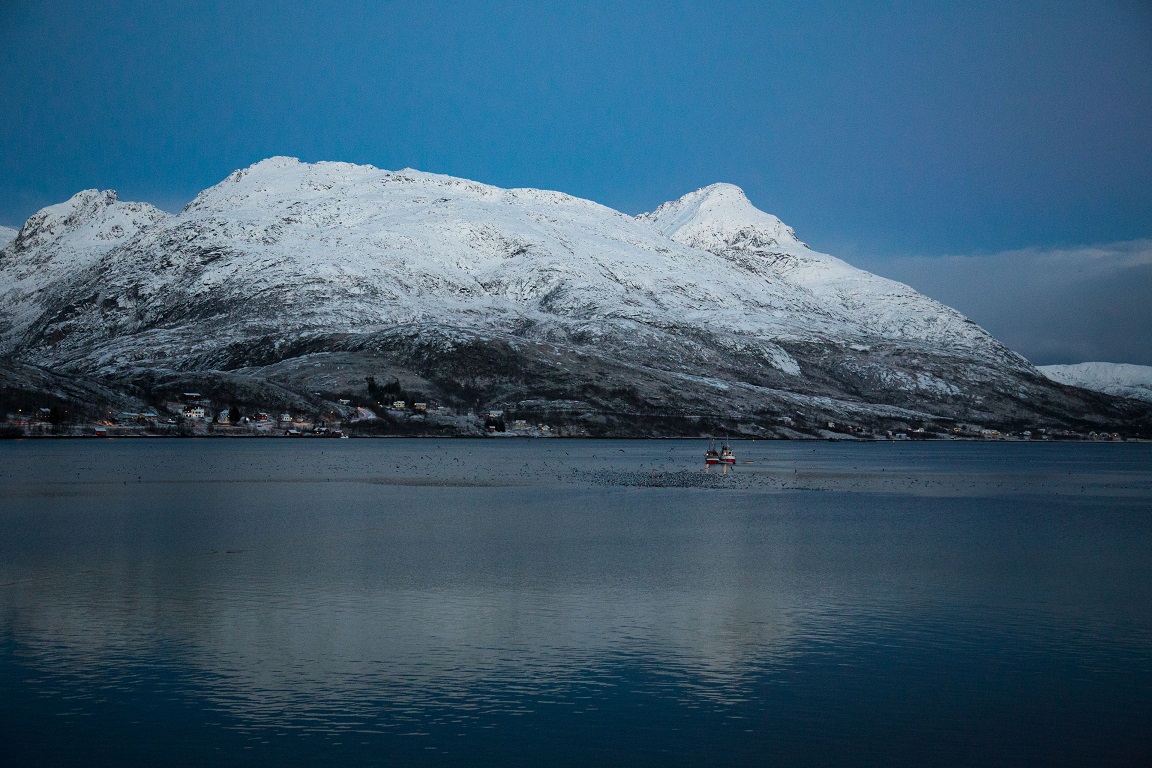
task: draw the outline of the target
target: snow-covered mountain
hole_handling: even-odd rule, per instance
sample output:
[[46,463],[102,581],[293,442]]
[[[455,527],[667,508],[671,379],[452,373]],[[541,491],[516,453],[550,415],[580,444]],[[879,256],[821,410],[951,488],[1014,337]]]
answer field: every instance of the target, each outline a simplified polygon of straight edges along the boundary
[[8,227],[0,226],[0,247],[4,247],[13,241],[18,233],[18,230]]
[[1117,396],[1152,402],[1152,366],[1103,362],[1087,362],[1078,364],[1038,366],[1038,369],[1046,376],[1055,381],[1065,384]]
[[43,209],[32,216],[0,253],[0,267],[3,277],[0,281],[0,314],[10,310],[24,310],[10,317],[0,316],[13,324],[2,330],[10,334],[22,332],[37,315],[40,305],[37,299],[41,292],[93,265],[105,254],[128,241],[143,230],[164,220],[169,215],[147,204],[119,202],[115,191],[91,190],[80,191],[67,201]]
[[1024,360],[955,311],[903,286],[809,249],[781,220],[755,209],[737,186],[714,184],[636,218],[559,192],[501,188],[424,172],[273,158],[235,172],[174,215],[90,189],[34,215],[0,254],[0,355],[57,372],[127,383],[172,378],[271,384],[297,392],[342,392],[362,388],[365,376],[396,377],[412,389],[485,407],[559,408],[595,414],[677,414],[763,424],[781,416],[918,421],[945,418],[1001,422],[1098,414],[1103,401],[1052,384]]

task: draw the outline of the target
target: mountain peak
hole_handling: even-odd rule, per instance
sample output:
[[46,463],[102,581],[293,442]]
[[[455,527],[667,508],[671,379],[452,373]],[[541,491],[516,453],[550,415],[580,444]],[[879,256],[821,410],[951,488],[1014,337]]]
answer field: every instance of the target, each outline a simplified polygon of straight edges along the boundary
[[99,214],[103,210],[119,201],[117,192],[113,190],[86,189],[76,193],[66,201],[42,209],[39,213],[46,214],[45,218],[57,220],[66,220],[73,223],[91,218]]
[[742,188],[734,184],[723,182],[717,182],[701,188],[680,198],[689,199],[696,198],[712,200],[725,200],[733,202],[739,202],[751,207],[751,204]]
[[244,168],[238,169],[227,176],[221,184],[231,183],[235,184],[249,177],[258,178],[276,175],[281,171],[299,169],[303,169],[308,166],[297,158],[285,156],[273,156],[256,162]]
[[101,218],[107,210],[120,202],[115,190],[86,189],[76,193],[66,201],[43,208],[26,221],[16,239],[18,244],[27,244],[33,241],[52,239]]
[[311,163],[290,156],[273,156],[234,171],[218,183],[202,191],[186,205],[182,213],[236,206],[246,201],[282,201],[294,199],[302,195],[322,194],[331,190],[334,186],[360,182],[387,172],[370,165],[323,161]]
[[649,223],[674,240],[693,246],[713,250],[735,247],[803,246],[793,230],[776,217],[757,209],[749,200],[741,187],[727,183],[715,183],[687,194],[677,200],[664,203],[653,211],[636,217]]
[[[76,193],[66,201],[43,208],[28,219],[8,247],[15,255],[53,246],[57,257],[62,257],[65,251],[77,250],[92,258],[129,239],[141,231],[166,219],[168,214],[146,203],[121,202],[115,190],[86,189]],[[42,263],[36,267],[47,274],[52,270]],[[76,263],[65,258],[70,265]]]
[[248,170],[293,167],[303,165],[299,158],[288,156],[272,156],[256,162],[249,166]]

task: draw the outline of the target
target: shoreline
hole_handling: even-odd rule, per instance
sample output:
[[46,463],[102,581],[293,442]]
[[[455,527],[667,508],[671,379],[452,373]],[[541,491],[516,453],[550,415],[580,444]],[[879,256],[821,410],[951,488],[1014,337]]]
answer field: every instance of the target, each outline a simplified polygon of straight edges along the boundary
[[[998,444],[1015,443],[1025,444],[1106,443],[1152,443],[1152,438],[1136,437],[1094,437],[1090,436],[1035,438],[1014,437],[946,436],[909,438],[852,436],[834,437],[810,436],[786,437],[745,437],[698,435],[631,436],[627,435],[547,435],[433,434],[349,434],[348,439],[369,440],[436,440],[544,440],[579,441],[602,440],[657,441],[726,440],[730,442],[819,443],[835,442],[852,443],[946,443],[950,442]],[[144,433],[102,434],[35,434],[7,435],[0,433],[0,440],[97,440],[142,439],[245,440],[287,439],[323,440],[344,439],[340,435],[320,434],[166,434]]]

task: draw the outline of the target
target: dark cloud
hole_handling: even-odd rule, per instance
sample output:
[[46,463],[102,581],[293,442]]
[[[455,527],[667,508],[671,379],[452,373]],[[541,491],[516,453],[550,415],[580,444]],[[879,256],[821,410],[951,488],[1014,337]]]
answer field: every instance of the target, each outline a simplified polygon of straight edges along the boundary
[[1141,240],[1088,247],[1057,250],[1028,249],[981,256],[916,257],[859,260],[874,272],[903,282],[960,311],[1035,364],[1051,364],[1102,361],[1152,365],[1152,240]]

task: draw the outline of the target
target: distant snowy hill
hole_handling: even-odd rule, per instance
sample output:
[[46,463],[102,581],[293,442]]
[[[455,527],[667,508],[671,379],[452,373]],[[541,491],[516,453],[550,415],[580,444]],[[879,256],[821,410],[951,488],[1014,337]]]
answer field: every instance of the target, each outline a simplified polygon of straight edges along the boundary
[[0,247],[6,246],[13,241],[18,233],[18,230],[8,227],[0,226]]
[[1054,386],[1028,363],[962,315],[906,287],[811,250],[780,219],[755,209],[737,186],[713,184],[636,218],[559,192],[501,188],[424,172],[272,158],[231,174],[173,215],[93,189],[35,214],[0,254],[0,356],[42,369],[147,389],[171,385],[300,393],[360,391],[367,376],[399,379],[410,389],[474,408],[564,410],[609,423],[656,423],[657,416],[710,419],[762,433],[788,417],[821,424],[830,420],[884,420],[913,424],[940,418],[995,423],[1114,418],[1110,401]]
[[1044,375],[1057,382],[1117,396],[1152,402],[1152,366],[1101,362],[1087,362],[1078,364],[1038,366],[1038,368]]

